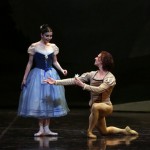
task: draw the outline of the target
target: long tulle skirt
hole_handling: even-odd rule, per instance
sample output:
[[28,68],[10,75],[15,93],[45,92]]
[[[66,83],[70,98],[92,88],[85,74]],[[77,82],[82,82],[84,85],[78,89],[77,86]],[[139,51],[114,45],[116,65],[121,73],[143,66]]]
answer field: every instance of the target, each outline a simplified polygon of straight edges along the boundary
[[37,68],[35,68],[30,71],[30,72],[27,79],[26,84],[23,88],[20,95],[19,106],[18,111],[18,115],[21,116],[26,117],[45,118],[58,117],[63,116],[68,114],[69,109],[66,102],[65,95],[65,90],[63,86],[54,85],[50,85],[46,83],[43,82],[43,80],[48,78],[49,77],[53,78],[54,79],[60,79],[60,78],[57,72],[54,68],[52,68],[46,72],[44,70]]

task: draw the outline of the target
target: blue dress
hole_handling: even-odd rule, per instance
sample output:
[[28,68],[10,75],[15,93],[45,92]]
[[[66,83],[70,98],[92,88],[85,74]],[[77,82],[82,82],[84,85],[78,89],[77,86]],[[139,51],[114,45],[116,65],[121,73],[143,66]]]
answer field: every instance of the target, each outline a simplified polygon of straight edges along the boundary
[[50,85],[46,83],[43,82],[43,80],[48,78],[49,77],[53,78],[54,79],[60,79],[60,78],[57,72],[52,66],[52,61],[53,55],[58,53],[58,48],[54,43],[53,46],[46,47],[46,53],[45,53],[44,49],[42,53],[42,48],[43,48],[40,44],[36,43],[34,43],[29,47],[28,52],[29,53],[33,54],[34,56],[35,67],[31,70],[27,78],[26,83],[21,92],[19,103],[18,114],[20,116],[26,117],[45,118],[58,117],[63,116],[68,114],[69,109],[66,102],[65,95],[65,90],[63,86],[54,85]]

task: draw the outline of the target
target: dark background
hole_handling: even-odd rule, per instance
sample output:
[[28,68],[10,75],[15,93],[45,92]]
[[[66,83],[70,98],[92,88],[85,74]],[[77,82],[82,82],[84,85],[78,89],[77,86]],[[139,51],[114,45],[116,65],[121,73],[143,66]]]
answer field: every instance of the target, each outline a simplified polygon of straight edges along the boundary
[[[150,0],[4,0],[0,2],[0,25],[1,31],[0,64],[1,69],[0,80],[0,85],[1,97],[0,108],[17,108],[20,94],[20,87],[24,72],[28,59],[27,49],[31,43],[40,40],[40,33],[39,28],[41,24],[48,23],[52,28],[54,33],[52,42],[56,44],[60,49],[58,59],[62,67],[68,70],[68,77],[73,77],[76,73],[81,74],[85,72],[97,69],[94,65],[94,59],[101,50],[107,50],[114,56],[115,66],[113,72],[117,80],[117,84],[114,90],[111,98],[113,103],[116,104],[130,102],[150,100],[149,86],[150,82],[150,4]],[[87,106],[89,99],[89,93],[75,86],[66,86],[66,96],[68,103],[71,107]],[[59,73],[62,78],[66,78],[63,76]]]

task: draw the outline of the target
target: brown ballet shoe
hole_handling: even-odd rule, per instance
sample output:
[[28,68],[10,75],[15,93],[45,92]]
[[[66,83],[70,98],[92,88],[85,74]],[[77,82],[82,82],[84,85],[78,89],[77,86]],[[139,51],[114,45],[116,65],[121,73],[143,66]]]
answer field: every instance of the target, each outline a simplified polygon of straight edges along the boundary
[[128,125],[125,129],[127,135],[138,135],[138,131],[137,133],[134,129],[133,131]]
[[96,139],[97,137],[97,136],[93,134],[93,133],[88,131],[87,133],[87,137]]

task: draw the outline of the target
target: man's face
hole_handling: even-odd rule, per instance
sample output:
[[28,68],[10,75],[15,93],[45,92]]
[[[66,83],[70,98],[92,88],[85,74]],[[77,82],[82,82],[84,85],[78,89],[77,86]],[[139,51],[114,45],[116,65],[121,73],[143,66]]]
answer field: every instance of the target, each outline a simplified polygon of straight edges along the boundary
[[101,54],[99,54],[96,58],[95,56],[95,61],[94,65],[96,66],[100,66],[102,63],[101,58]]

